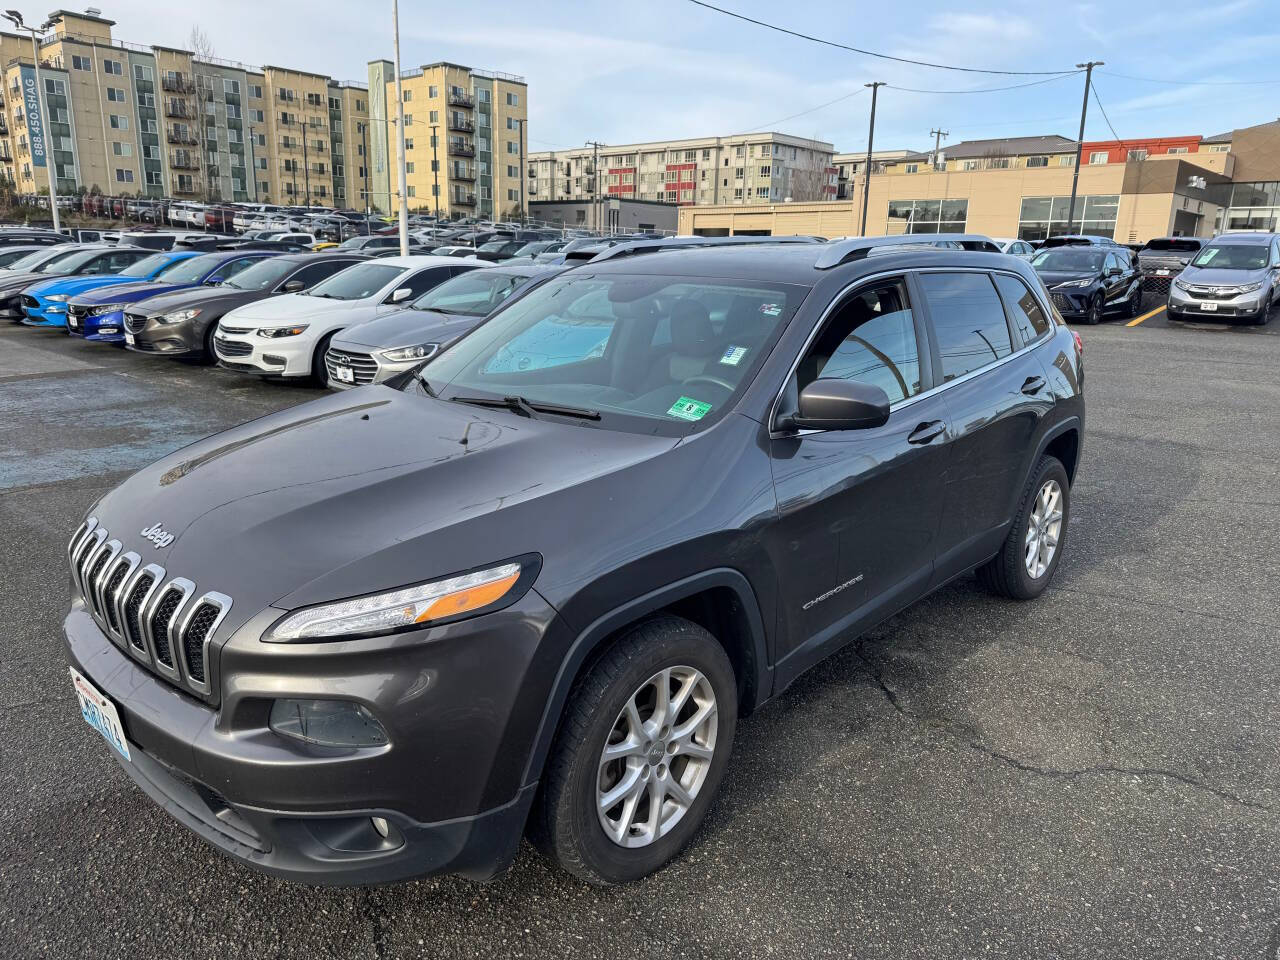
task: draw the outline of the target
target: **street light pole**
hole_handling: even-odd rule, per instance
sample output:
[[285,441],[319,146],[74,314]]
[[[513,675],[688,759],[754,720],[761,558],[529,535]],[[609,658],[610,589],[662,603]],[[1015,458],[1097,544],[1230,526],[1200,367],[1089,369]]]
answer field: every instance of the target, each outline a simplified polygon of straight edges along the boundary
[[393,18],[395,87],[397,114],[397,162],[399,182],[399,228],[400,254],[407,257],[409,244],[407,222],[408,218],[406,152],[405,142],[403,96],[401,73],[398,12],[398,0],[393,0]]
[[871,174],[874,131],[878,88],[886,84],[882,82],[872,82],[864,85],[872,89],[872,99],[870,111],[870,123],[865,168],[864,185],[861,218],[860,236],[865,236],[868,212],[870,178]]
[[50,155],[50,141],[47,131],[47,113],[44,102],[44,94],[40,70],[40,60],[37,37],[39,33],[46,31],[61,21],[60,17],[52,17],[39,28],[25,26],[22,15],[17,10],[6,10],[3,16],[12,22],[16,28],[30,33],[32,42],[33,62],[36,89],[36,95],[40,118],[40,134],[42,139],[53,227],[56,232],[60,230],[60,220],[58,210],[56,184],[53,166]]
[[1091,76],[1093,68],[1097,66],[1106,65],[1101,61],[1092,61],[1082,64],[1077,64],[1076,68],[1085,70],[1086,77],[1073,174],[1072,188],[1070,197],[1067,233],[1071,235],[1074,231],[1074,218],[1084,135],[1088,102],[1091,86]]
[[434,213],[437,223],[440,218],[438,176],[437,134],[438,124],[434,124],[430,126],[431,132],[431,142],[433,158],[432,161],[433,183],[434,207]]
[[520,185],[520,212],[522,224],[526,224],[528,219],[526,210],[525,191],[526,169],[525,171],[524,150],[525,132],[523,124],[525,120],[517,118],[519,138],[519,163]]

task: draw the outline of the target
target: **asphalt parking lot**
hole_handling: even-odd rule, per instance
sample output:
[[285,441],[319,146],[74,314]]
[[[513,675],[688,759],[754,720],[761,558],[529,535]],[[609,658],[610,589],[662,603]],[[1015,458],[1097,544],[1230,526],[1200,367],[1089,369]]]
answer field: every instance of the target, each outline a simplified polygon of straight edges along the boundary
[[1261,329],[1172,323],[1160,313],[1133,327],[1119,321],[1084,329],[1089,422],[1064,563],[1050,592],[1030,605],[995,600],[963,580],[880,628],[797,682],[784,696],[742,724],[722,796],[694,847],[665,871],[627,889],[595,891],[552,871],[527,847],[508,874],[485,886],[446,876],[377,889],[331,890],[284,884],[226,861],[147,802],[80,718],[69,683],[58,629],[67,604],[64,543],[89,502],[142,464],[193,439],[317,395],[311,388],[260,383],[218,370],[170,364],[28,328],[0,327],[0,520],[6,629],[0,649],[0,956],[7,957],[602,957],[1039,957],[1264,958],[1280,957],[1280,558],[1280,322]]

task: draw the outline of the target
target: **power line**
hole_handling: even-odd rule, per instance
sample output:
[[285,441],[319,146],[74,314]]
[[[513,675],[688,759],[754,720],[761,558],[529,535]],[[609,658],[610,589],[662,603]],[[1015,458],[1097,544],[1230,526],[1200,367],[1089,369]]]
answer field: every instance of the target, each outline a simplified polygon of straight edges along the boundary
[[749,133],[759,131],[809,114],[852,98],[865,92],[865,88],[861,88],[850,93],[814,107],[789,116],[750,128],[744,132]]
[[974,68],[899,57],[859,48],[796,31],[728,10],[700,0],[688,0],[693,4],[733,18],[801,39],[863,55],[900,63],[961,72],[1000,75],[1037,76],[1069,73],[1069,70],[1021,71]]
[[959,89],[947,90],[910,88],[898,86],[894,84],[887,84],[890,88],[905,92],[942,95],[951,94],[967,94],[997,92],[1036,86],[1053,82],[1077,75],[1083,71],[1074,70],[1043,79],[1024,83],[1002,86],[983,88]]
[[1114,128],[1098,95],[1096,84],[1091,84],[1091,90],[1093,98],[1103,116],[1106,123],[1115,140],[1120,143],[1127,153],[1129,146],[1128,142],[1121,138]]
[[1184,86],[1248,86],[1280,84],[1280,79],[1248,81],[1194,81],[1176,80],[1164,78],[1151,78],[1128,75],[1107,71],[1097,71],[1109,76],[1132,81]]

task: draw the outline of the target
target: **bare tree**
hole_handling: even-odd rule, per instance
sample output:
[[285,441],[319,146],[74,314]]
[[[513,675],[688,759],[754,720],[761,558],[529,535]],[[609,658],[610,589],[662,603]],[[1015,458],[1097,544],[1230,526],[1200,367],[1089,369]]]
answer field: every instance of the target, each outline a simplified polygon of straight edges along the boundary
[[789,174],[787,194],[794,202],[806,202],[827,199],[834,199],[834,194],[829,194],[824,191],[829,179],[828,168],[834,168],[830,155],[807,149],[797,162],[788,166]]
[[193,25],[187,40],[187,47],[193,53],[193,58],[208,61],[212,60],[215,56],[214,46],[208,34],[198,25]]

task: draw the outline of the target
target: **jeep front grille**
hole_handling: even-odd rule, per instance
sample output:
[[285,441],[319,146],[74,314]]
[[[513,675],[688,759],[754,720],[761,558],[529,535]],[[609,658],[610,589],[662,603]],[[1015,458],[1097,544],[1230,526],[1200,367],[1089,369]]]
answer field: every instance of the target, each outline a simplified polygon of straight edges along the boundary
[[80,526],[67,547],[73,581],[87,611],[113,643],[169,682],[208,699],[212,696],[209,666],[209,643],[231,607],[231,597],[212,591],[199,593],[194,582],[181,577],[166,578],[166,570],[154,564],[143,564],[139,554],[126,550],[92,516]]

